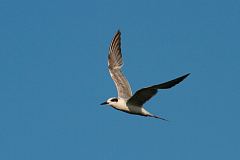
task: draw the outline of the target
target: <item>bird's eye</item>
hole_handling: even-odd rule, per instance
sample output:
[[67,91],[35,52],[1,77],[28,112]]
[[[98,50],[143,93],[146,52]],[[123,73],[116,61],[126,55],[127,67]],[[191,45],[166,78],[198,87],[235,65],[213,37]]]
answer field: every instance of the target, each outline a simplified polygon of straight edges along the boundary
[[116,98],[112,99],[111,98],[111,102],[118,102],[118,99]]

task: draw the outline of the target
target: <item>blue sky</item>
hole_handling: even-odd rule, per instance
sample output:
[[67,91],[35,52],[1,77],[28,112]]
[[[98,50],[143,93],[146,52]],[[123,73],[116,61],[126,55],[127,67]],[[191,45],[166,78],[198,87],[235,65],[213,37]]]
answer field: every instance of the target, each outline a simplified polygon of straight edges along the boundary
[[[106,0],[78,1],[55,1],[51,0],[33,1],[22,1],[0,0],[0,7],[0,104],[0,159],[9,160],[92,159],[108,160],[137,159],[193,160],[214,159],[223,160],[227,159],[236,160],[240,158],[240,115],[239,99],[240,93],[240,44],[240,0],[205,0],[199,1],[185,0],[159,1],[155,0],[123,1]],[[169,90],[159,91],[158,95],[146,104],[146,108],[151,112],[169,119],[170,122],[127,114],[98,105],[110,97],[117,96],[115,87],[108,73],[107,66],[107,57],[109,44],[113,36],[119,28],[122,33],[122,51],[125,64],[123,69],[134,91],[142,87],[167,81],[190,72],[190,76],[179,85]]]

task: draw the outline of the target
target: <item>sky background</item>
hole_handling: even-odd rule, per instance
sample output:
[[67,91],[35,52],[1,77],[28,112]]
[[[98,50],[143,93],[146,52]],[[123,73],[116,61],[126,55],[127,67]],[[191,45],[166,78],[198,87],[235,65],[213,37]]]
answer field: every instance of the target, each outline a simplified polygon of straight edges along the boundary
[[[123,0],[119,1],[109,0],[70,0],[66,1],[56,0],[26,1],[0,0],[0,160],[50,160],[54,159],[63,160],[69,159],[73,160],[88,159],[110,160],[135,159],[141,160],[152,159],[177,160],[227,159],[240,160],[240,99],[240,0],[234,0],[177,0],[163,1],[155,0],[137,1]],[[157,119],[130,115],[99,104],[110,97],[117,96],[116,90],[107,70],[107,57],[109,44],[118,28],[122,33],[122,51],[125,64],[123,70],[134,91],[140,88],[170,80],[187,73],[192,74],[180,84],[169,90],[162,90],[150,101],[144,106],[147,110],[170,120],[166,122]]]

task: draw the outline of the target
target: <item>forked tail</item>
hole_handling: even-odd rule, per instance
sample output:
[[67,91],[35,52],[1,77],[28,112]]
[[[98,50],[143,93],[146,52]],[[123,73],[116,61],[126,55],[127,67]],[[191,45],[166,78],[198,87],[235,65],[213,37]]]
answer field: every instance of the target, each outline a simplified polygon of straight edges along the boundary
[[154,115],[149,115],[149,117],[153,117],[159,119],[166,121],[169,121],[167,119]]

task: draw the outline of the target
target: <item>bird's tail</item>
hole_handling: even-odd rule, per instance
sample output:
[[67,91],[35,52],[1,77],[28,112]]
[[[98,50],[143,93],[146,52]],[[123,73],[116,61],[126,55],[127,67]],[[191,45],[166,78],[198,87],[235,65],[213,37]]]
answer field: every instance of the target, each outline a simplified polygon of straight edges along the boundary
[[167,119],[154,115],[149,115],[149,117],[151,117],[159,119],[166,121],[169,121]]

